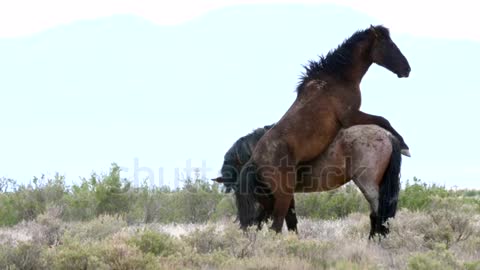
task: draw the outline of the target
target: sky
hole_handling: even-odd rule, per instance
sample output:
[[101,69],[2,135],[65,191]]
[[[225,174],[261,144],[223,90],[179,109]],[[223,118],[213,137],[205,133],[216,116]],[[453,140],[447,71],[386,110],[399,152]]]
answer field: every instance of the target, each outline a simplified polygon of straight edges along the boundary
[[191,176],[191,168],[201,168],[201,176],[207,178],[217,177],[225,153],[236,140],[255,128],[278,121],[295,99],[295,87],[304,64],[334,48],[357,30],[366,28],[371,24],[382,24],[390,28],[393,39],[408,59],[412,68],[410,77],[402,80],[380,66],[372,66],[362,82],[362,111],[386,117],[403,136],[410,147],[412,156],[403,160],[402,181],[416,177],[430,183],[462,188],[480,188],[480,166],[477,118],[480,114],[477,72],[480,59],[480,32],[473,28],[479,23],[474,1],[409,1],[390,2],[369,0],[365,1],[279,1],[275,0],[253,1],[176,1],[114,0],[101,1],[19,0],[0,3],[0,177],[8,177],[27,184],[34,176],[64,174],[68,181],[75,182],[93,172],[106,173],[113,161],[122,167],[124,176],[137,183],[148,176],[152,184],[178,186],[180,179]]

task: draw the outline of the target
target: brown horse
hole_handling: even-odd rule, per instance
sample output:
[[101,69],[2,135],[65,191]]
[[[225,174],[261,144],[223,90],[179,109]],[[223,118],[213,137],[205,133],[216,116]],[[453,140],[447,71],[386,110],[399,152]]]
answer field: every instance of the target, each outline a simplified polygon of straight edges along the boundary
[[256,147],[249,162],[245,165],[240,175],[239,190],[236,194],[240,222],[243,227],[251,225],[255,220],[255,202],[262,197],[272,194],[274,198],[272,230],[280,232],[283,225],[283,221],[291,204],[297,183],[295,170],[299,164],[313,159],[322,154],[335,137],[340,129],[363,124],[375,124],[389,131],[400,141],[401,147],[407,155],[408,148],[403,139],[392,127],[385,118],[364,113],[359,110],[361,102],[360,83],[363,77],[372,63],[377,63],[401,77],[408,77],[410,70],[408,62],[390,37],[388,29],[382,26],[372,26],[368,29],[356,32],[335,50],[329,53],[318,62],[311,62],[297,89],[298,94],[296,99],[290,108],[274,127],[261,138]]
[[[325,153],[310,162],[303,163],[297,167],[297,183],[294,192],[312,192],[332,190],[352,180],[360,189],[369,203],[371,210],[371,223],[370,238],[376,234],[387,235],[388,229],[384,224],[388,218],[394,217],[396,210],[400,183],[399,178],[401,159],[398,140],[382,128],[372,125],[357,125],[340,131]],[[222,176],[212,180],[224,184],[229,192],[232,188],[237,193],[238,174],[249,159],[256,145],[260,139],[272,126],[265,126],[237,140],[225,155],[221,171]],[[262,222],[271,216],[275,198],[268,197],[260,197],[261,203],[256,216],[256,223],[260,227]],[[293,199],[285,219],[288,230],[297,231],[297,218]]]

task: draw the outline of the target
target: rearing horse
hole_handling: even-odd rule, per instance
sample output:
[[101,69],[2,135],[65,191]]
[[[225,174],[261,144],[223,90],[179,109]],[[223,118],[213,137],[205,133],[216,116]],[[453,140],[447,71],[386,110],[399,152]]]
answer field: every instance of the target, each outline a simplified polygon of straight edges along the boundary
[[273,195],[274,200],[272,229],[280,233],[283,222],[293,198],[296,185],[296,168],[298,164],[311,160],[323,153],[333,140],[341,128],[347,128],[354,125],[374,124],[386,129],[398,139],[403,153],[408,155],[408,147],[401,136],[393,128],[385,118],[364,113],[360,109],[361,101],[360,82],[370,66],[374,63],[384,67],[394,73],[400,78],[408,76],[411,70],[407,60],[390,37],[389,30],[382,26],[372,26],[365,30],[356,32],[335,50],[328,53],[317,62],[310,62],[297,89],[297,98],[288,110],[275,126],[260,139],[250,159],[241,171],[238,185],[239,191],[235,193],[241,226],[244,228],[255,223],[255,203],[259,197]]

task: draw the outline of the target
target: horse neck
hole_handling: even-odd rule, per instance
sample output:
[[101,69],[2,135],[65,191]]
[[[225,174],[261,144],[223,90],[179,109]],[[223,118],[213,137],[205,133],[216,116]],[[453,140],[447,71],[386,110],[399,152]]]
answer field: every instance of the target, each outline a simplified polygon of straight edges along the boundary
[[362,82],[361,81],[368,70],[372,63],[371,61],[364,61],[366,62],[361,62],[357,63],[351,67],[349,73],[347,74],[350,74],[349,81],[351,81],[354,85],[358,85]]
[[353,49],[352,55],[353,59],[350,63],[345,69],[344,72],[343,77],[356,86],[358,86],[366,73],[373,62],[370,57],[371,41],[367,41],[360,43],[356,46]]
[[249,160],[251,156],[256,145],[261,138],[265,134],[267,130],[264,128],[262,129],[258,129],[252,133],[246,136],[241,140],[241,144],[236,147],[236,158],[242,166]]

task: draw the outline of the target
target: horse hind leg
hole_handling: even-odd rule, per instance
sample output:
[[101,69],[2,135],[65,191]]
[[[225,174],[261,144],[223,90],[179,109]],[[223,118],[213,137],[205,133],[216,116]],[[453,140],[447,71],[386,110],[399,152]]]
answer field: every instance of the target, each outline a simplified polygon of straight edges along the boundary
[[384,166],[371,166],[365,170],[362,174],[354,178],[354,181],[361,190],[370,204],[371,212],[370,218],[371,222],[371,229],[369,238],[373,238],[375,234],[380,234],[381,236],[385,236],[389,233],[389,229],[386,225],[389,218],[393,218],[396,214],[398,198],[400,189],[400,180],[399,176],[401,164],[401,150],[399,144],[392,140],[392,150],[389,157],[388,155],[384,158],[390,161]]
[[377,234],[383,237],[386,237],[390,230],[389,229],[386,225],[382,223],[381,217],[376,213],[375,212],[371,212],[370,216],[371,228],[369,235],[369,240],[372,240]]
[[400,173],[402,154],[400,144],[396,140],[392,139],[391,141],[392,145],[392,151],[388,165],[384,171],[380,182],[377,215],[377,232],[384,236],[389,233],[389,228],[384,224],[387,224],[389,218],[395,217],[400,189]]
[[274,183],[274,188],[272,189],[275,199],[273,211],[273,223],[271,228],[279,234],[282,230],[283,224],[286,217],[292,201],[294,197],[293,195],[294,191],[295,175],[294,170],[289,170],[284,168],[276,169],[272,183]]
[[295,186],[296,174],[296,159],[291,153],[286,143],[279,141],[269,142],[264,145],[257,146],[254,153],[260,153],[251,157],[255,159],[258,169],[257,187],[265,187],[256,189],[267,190],[269,195],[273,195],[274,201],[272,216],[273,220],[271,228],[279,234],[282,230],[283,224],[292,200]]
[[369,239],[373,239],[375,235],[379,234],[385,236],[389,231],[387,227],[383,225],[378,211],[379,209],[379,197],[380,197],[378,184],[376,183],[374,175],[370,173],[371,171],[367,169],[362,175],[354,179],[354,181],[364,195],[368,202],[371,210],[370,215],[370,223],[371,227],[369,235]]
[[258,201],[260,205],[257,216],[256,220],[257,224],[257,229],[260,230],[262,229],[262,224],[263,222],[267,222],[270,217],[271,217],[273,208],[274,201],[273,197],[269,196],[267,197],[263,197],[258,199]]

